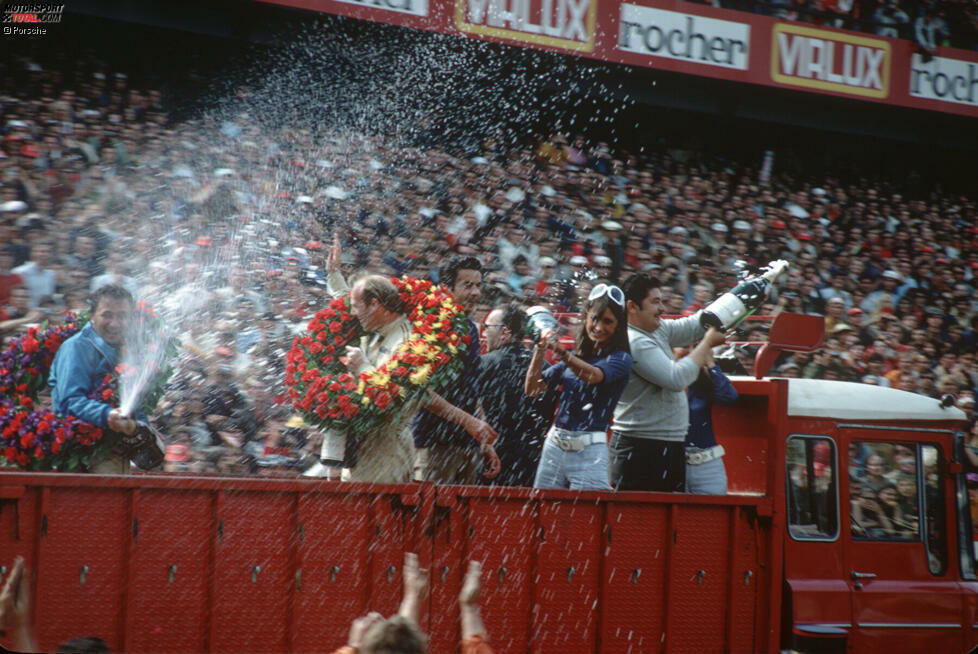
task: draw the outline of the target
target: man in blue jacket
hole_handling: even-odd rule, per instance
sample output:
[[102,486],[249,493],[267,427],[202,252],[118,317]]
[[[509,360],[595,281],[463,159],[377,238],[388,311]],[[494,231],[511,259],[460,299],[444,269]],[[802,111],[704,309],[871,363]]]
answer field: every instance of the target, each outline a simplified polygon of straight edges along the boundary
[[[90,299],[91,319],[79,332],[64,342],[54,358],[49,379],[52,390],[53,411],[62,416],[72,415],[101,428],[128,434],[135,428],[135,422],[110,405],[88,397],[107,375],[114,370],[119,361],[131,318],[134,302],[128,290],[118,285],[106,285],[97,290]],[[119,452],[112,451],[104,460],[92,462],[89,466],[89,471],[105,474],[126,474],[129,467],[128,457]]]

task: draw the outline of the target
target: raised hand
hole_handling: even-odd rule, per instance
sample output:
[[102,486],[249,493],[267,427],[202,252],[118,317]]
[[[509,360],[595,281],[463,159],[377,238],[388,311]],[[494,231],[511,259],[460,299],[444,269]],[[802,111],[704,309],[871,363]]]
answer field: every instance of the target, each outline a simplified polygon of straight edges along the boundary
[[338,233],[334,235],[333,240],[329,250],[326,265],[327,273],[339,272],[341,270],[342,256],[342,249],[340,239]]

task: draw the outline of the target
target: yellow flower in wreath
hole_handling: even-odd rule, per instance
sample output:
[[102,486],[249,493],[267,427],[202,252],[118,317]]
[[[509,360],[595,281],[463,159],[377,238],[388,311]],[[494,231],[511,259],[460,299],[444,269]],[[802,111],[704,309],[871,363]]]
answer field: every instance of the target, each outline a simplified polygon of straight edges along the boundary
[[390,376],[386,374],[381,373],[377,371],[373,371],[370,376],[370,384],[381,387],[385,387],[389,384],[390,380]]
[[412,384],[419,385],[425,384],[428,380],[430,375],[431,369],[430,365],[427,364],[420,367],[413,373],[409,376],[409,380]]

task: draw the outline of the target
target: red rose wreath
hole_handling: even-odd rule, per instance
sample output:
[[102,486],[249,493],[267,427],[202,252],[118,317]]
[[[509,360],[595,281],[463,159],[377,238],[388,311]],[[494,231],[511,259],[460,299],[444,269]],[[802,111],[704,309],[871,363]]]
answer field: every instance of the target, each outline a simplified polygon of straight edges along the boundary
[[363,334],[360,324],[351,313],[349,296],[334,299],[310,321],[304,335],[295,339],[287,359],[286,382],[290,387],[290,399],[307,422],[323,429],[334,428],[358,435],[397,418],[406,405],[427,389],[439,390],[454,380],[463,365],[460,355],[472,346],[464,313],[455,303],[452,295],[430,281],[405,277],[391,280],[399,291],[412,327],[412,335],[384,365],[356,376],[349,373],[339,358],[345,347]]

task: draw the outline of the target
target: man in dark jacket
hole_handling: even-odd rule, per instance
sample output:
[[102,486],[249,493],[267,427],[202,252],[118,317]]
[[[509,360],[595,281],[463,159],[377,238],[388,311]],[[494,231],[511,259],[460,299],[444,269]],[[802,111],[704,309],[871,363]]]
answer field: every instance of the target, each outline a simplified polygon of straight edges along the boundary
[[[477,417],[482,413],[478,391],[481,361],[478,343],[478,329],[468,317],[470,344],[463,356],[464,366],[452,384],[442,390],[443,399],[452,407],[460,410],[466,418],[457,422],[444,418],[429,404],[417,413],[411,425],[416,453],[415,480],[452,484],[476,484],[480,476],[493,477],[496,471],[496,455],[492,447],[496,435],[486,422]],[[456,302],[470,315],[481,297],[482,265],[475,257],[455,256],[439,271],[439,284],[452,293]]]
[[550,391],[536,397],[528,397],[524,391],[524,381],[532,354],[522,343],[527,314],[515,304],[496,308],[488,314],[482,326],[482,334],[487,344],[488,353],[482,357],[480,393],[486,412],[486,420],[500,435],[495,447],[501,463],[501,472],[493,484],[512,486],[532,486],[546,433],[553,418],[556,402],[556,392]]

